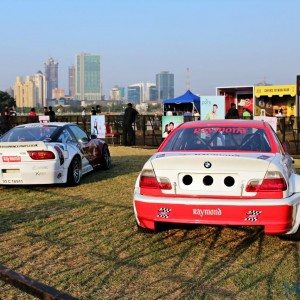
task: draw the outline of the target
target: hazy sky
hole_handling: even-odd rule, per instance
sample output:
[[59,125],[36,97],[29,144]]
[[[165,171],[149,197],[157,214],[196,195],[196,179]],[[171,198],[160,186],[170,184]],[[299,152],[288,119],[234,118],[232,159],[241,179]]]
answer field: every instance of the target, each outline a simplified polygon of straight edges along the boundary
[[165,69],[175,74],[175,96],[179,95],[186,90],[187,73],[185,69],[190,68],[191,91],[204,95],[215,94],[215,86],[250,85],[264,80],[274,84],[294,84],[296,75],[300,73],[300,0],[295,0],[97,0],[2,0],[0,4],[1,15],[0,22],[0,90],[13,86],[16,75],[27,76],[39,70],[44,71],[44,62],[52,55],[59,63],[59,86],[68,89],[68,66],[74,63],[76,53],[83,52],[101,54],[101,71],[103,86],[103,92],[107,95],[110,88],[114,85],[126,86],[141,81],[155,82],[155,74]]

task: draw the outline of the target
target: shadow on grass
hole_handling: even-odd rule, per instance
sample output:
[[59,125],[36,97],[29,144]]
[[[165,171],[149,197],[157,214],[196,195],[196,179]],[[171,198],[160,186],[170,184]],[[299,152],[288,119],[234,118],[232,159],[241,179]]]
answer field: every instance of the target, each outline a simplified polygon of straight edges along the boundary
[[[300,299],[295,289],[284,287],[291,287],[300,282],[300,254],[299,243],[283,241],[276,237],[265,236],[260,228],[252,227],[227,227],[192,225],[180,225],[170,224],[156,234],[141,234],[135,227],[132,206],[126,202],[119,203],[115,200],[112,204],[105,199],[94,201],[85,196],[69,195],[62,195],[64,189],[48,188],[38,186],[24,188],[29,191],[42,192],[47,201],[30,205],[25,209],[13,209],[0,212],[0,222],[1,254],[8,258],[3,263],[16,265],[27,270],[26,275],[46,283],[82,299],[117,299],[121,298],[166,299],[243,299],[247,298],[268,299]],[[139,171],[148,157],[128,156],[116,159],[111,170],[92,173],[83,178],[83,184],[104,179],[109,179]],[[23,188],[10,188],[17,195]],[[8,247],[11,254],[4,253],[7,243],[11,243]],[[117,197],[123,194],[121,185]],[[20,247],[25,251],[20,253]],[[25,229],[22,233],[21,227]]]
[[[218,226],[182,225],[169,224],[165,230],[157,234],[144,234],[139,242],[145,247],[143,249],[136,244],[131,244],[132,248],[139,247],[131,255],[125,259],[120,260],[120,255],[126,246],[118,248],[110,255],[100,256],[105,259],[114,262],[114,266],[101,282],[101,286],[105,287],[112,279],[117,272],[118,268],[122,269],[125,265],[135,270],[128,281],[128,285],[116,290],[113,299],[132,297],[133,287],[129,288],[131,281],[138,281],[140,277],[144,276],[146,286],[140,292],[155,290],[156,294],[150,299],[167,299],[172,298],[195,299],[240,299],[251,291],[267,299],[274,299],[279,298],[275,291],[278,284],[276,278],[285,264],[289,256],[293,256],[295,269],[289,271],[294,273],[295,282],[299,282],[299,243],[282,243],[277,237],[266,237],[261,228],[249,227],[222,227]],[[273,239],[271,249],[267,255],[263,254],[264,248],[269,246],[265,239]],[[267,260],[267,268],[258,271],[258,266]],[[129,234],[120,241],[120,246],[130,238]],[[152,269],[160,270],[151,276],[148,271]],[[187,273],[183,271],[188,263],[190,265]],[[253,274],[252,278],[246,274],[249,270]],[[224,231],[230,231],[230,237]],[[149,257],[156,258],[149,261]],[[231,282],[236,282],[234,287]],[[191,267],[191,259],[194,260]],[[261,287],[265,285],[265,290]],[[281,290],[283,294],[287,292]],[[143,263],[144,259],[148,262]]]
[[105,180],[114,178],[118,176],[121,176],[133,173],[137,173],[141,171],[143,166],[150,156],[145,156],[130,155],[126,156],[118,157],[113,157],[112,165],[111,169],[107,170],[96,170],[88,174],[82,178],[82,182],[81,184],[98,182],[99,181],[105,179]]
[[[128,298],[166,299],[174,298],[195,299],[240,299],[251,292],[259,298],[273,299],[278,298],[278,277],[285,266],[286,260],[292,258],[294,268],[287,270],[294,274],[295,282],[299,281],[299,244],[280,241],[277,237],[266,237],[260,228],[246,227],[227,227],[192,225],[168,225],[165,230],[154,234],[142,234],[135,229],[131,207],[116,204],[102,203],[95,203],[83,198],[76,200],[69,196],[65,202],[53,201],[31,207],[30,212],[22,210],[0,214],[1,234],[17,224],[31,222],[38,219],[44,219],[56,215],[63,217],[66,223],[60,226],[59,233],[54,230],[39,231],[48,227],[47,223],[31,228],[26,235],[30,240],[30,244],[45,244],[47,249],[58,249],[51,257],[51,263],[44,260],[38,268],[48,268],[44,275],[42,269],[38,279],[82,299],[94,299],[107,298],[111,299]],[[80,256],[84,257],[81,262],[73,263],[71,268],[63,265],[52,273],[50,282],[47,276],[53,266],[68,260],[76,260]],[[68,215],[71,209],[86,209],[85,216]],[[20,267],[32,264],[33,257],[23,258]],[[70,230],[69,224],[74,224],[75,231]]]

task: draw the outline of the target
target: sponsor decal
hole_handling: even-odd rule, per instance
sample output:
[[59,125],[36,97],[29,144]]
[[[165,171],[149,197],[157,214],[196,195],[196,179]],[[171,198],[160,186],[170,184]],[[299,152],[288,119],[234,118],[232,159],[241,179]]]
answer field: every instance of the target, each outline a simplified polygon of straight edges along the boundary
[[3,162],[21,162],[21,157],[19,156],[3,156],[2,159]]
[[4,184],[18,184],[23,183],[23,180],[19,179],[3,179],[2,182]]
[[167,155],[165,154],[160,154],[156,155],[156,158],[165,157]]
[[222,210],[219,208],[215,209],[194,209],[192,210],[193,214],[193,215],[197,215],[201,217],[206,216],[218,216],[222,215]]
[[0,148],[25,148],[36,147],[39,145],[37,144],[18,144],[12,145],[12,144],[10,145],[0,145]]
[[35,175],[38,176],[46,175],[47,173],[46,172],[36,171],[35,170]]
[[167,208],[161,208],[158,210],[157,217],[163,218],[167,219],[165,218],[169,218],[169,215],[171,211],[171,209]]
[[246,128],[227,127],[220,127],[218,128],[195,128],[194,130],[194,134],[202,134],[200,133],[209,134],[216,133],[218,132],[228,134],[230,133],[235,134],[246,134]]
[[255,210],[251,210],[247,212],[246,215],[246,216],[244,220],[246,221],[250,221],[254,222],[258,221],[258,219],[259,215],[263,212],[261,211]]

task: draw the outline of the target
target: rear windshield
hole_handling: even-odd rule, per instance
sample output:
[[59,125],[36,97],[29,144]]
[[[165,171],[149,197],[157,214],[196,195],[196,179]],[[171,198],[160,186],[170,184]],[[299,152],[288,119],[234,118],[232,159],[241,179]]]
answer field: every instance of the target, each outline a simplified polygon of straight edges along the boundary
[[260,128],[226,127],[198,127],[196,128],[181,128],[173,135],[163,149],[163,151],[197,150],[226,150],[230,151],[234,150],[262,152],[270,152],[271,148],[264,130]]
[[29,141],[44,141],[51,140],[51,137],[58,127],[56,126],[38,126],[34,127],[16,127],[12,129],[4,135],[1,137],[0,141],[3,142],[8,142]]

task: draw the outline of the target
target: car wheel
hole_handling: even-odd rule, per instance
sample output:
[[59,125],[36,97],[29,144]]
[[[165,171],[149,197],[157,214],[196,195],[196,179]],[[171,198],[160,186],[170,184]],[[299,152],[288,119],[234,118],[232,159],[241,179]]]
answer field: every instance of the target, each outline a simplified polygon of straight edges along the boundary
[[295,233],[291,234],[284,235],[281,237],[285,240],[294,241],[300,241],[300,226],[299,226],[297,231]]
[[79,185],[81,178],[82,171],[81,168],[81,162],[79,158],[80,157],[75,157],[70,164],[68,171],[68,173],[67,184],[72,186]]
[[104,144],[102,151],[101,162],[101,166],[102,168],[108,170],[106,169],[110,169],[111,165],[111,158],[109,150],[107,146],[105,145]]

